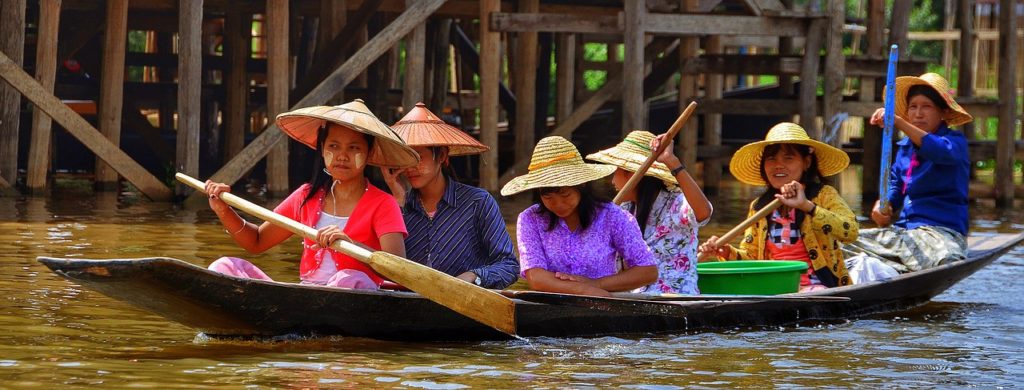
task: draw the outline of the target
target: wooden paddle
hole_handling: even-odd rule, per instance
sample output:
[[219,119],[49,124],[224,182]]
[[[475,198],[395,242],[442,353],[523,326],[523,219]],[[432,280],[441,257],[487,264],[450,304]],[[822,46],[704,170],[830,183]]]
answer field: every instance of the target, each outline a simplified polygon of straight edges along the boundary
[[[757,221],[764,218],[782,205],[782,202],[777,198],[751,216],[746,219],[723,235],[718,238],[717,242],[723,245],[728,243],[734,239],[746,229]],[[711,254],[701,253],[698,259],[698,262],[702,261]]]
[[[407,259],[382,251],[371,251],[345,240],[336,240],[330,248],[350,256],[370,266],[373,270],[423,296],[452,310],[509,335],[516,335],[515,303],[510,299],[496,292],[472,284]],[[315,229],[261,207],[230,193],[223,193],[220,197],[224,202],[234,207],[303,237],[315,240],[317,233]],[[175,178],[201,192],[205,192],[205,184],[182,173],[177,173]]]
[[612,201],[617,205],[623,202],[622,198],[634,188],[657,159],[657,158],[668,146],[682,127],[687,121],[694,111],[697,105],[697,102],[691,102],[681,114],[666,133],[664,140],[658,147],[637,170],[618,193]]
[[892,45],[890,49],[890,53],[887,72],[887,77],[884,101],[883,131],[881,143],[881,158],[879,182],[879,209],[884,210],[888,207],[889,191],[889,183],[891,172],[892,148],[895,118],[895,85],[896,65],[898,60],[899,52],[897,45]]

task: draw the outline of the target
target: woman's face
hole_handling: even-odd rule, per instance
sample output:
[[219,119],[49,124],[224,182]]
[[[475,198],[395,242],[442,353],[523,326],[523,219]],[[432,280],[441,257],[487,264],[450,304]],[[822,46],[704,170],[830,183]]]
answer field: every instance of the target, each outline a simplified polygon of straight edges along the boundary
[[942,109],[929,98],[923,95],[915,95],[908,100],[907,118],[903,118],[915,126],[929,133],[933,133],[937,130],[943,119],[948,113],[949,109]]
[[784,145],[778,152],[771,156],[764,156],[764,169],[770,185],[777,189],[784,185],[793,181],[799,181],[804,173],[811,165],[811,156],[801,156],[795,148]]
[[337,180],[346,180],[363,176],[368,154],[368,142],[363,134],[344,127],[332,124],[329,129],[323,148],[323,155],[325,167],[331,176]]
[[634,173],[621,168],[618,168],[614,173],[612,177],[612,183],[616,191],[620,191],[630,179]]
[[405,169],[404,172],[412,187],[417,189],[421,189],[441,175],[443,165],[447,158],[446,153],[442,152],[436,157],[430,147],[411,147],[419,154],[420,160],[417,165]]
[[555,191],[546,193],[541,195],[541,200],[544,206],[553,213],[560,218],[565,219],[577,213],[577,209],[580,202],[580,191],[573,187],[560,187]]

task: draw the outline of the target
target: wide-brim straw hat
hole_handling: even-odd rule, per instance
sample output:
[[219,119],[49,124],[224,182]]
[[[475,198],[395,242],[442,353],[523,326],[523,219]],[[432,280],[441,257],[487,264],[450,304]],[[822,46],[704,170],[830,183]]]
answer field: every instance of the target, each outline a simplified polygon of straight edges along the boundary
[[413,109],[400,120],[391,127],[405,142],[409,147],[433,147],[440,146],[447,147],[449,156],[469,155],[478,154],[488,151],[490,148],[464,132],[446,123],[434,114],[422,103],[417,103]]
[[[647,131],[636,130],[629,133],[625,139],[615,146],[586,156],[587,159],[616,166],[631,172],[637,172],[642,164],[651,156],[652,152],[650,145],[655,138],[654,134]],[[677,181],[665,164],[655,161],[645,173],[645,175],[657,178],[669,184],[678,185]]]
[[586,164],[577,149],[570,141],[558,136],[552,136],[541,139],[534,150],[528,170],[528,173],[517,177],[508,182],[501,190],[502,196],[508,196],[528,190],[549,187],[575,186],[605,177],[611,174],[616,170],[615,166],[600,164]]
[[972,121],[973,117],[961,106],[955,101],[951,93],[951,89],[947,80],[939,74],[933,73],[926,73],[918,77],[912,76],[903,76],[895,78],[895,114],[907,119],[908,108],[907,95],[910,88],[917,85],[925,85],[934,89],[945,101],[950,108],[950,112],[943,120],[950,126],[958,126]]
[[338,106],[315,106],[303,108],[280,114],[275,119],[280,129],[293,139],[316,150],[317,131],[329,122],[375,137],[374,145],[367,158],[367,164],[388,168],[402,168],[416,165],[419,160],[418,153],[406,145],[402,139],[387,125],[379,120],[360,99]]
[[755,142],[742,146],[733,156],[729,165],[729,169],[733,176],[744,183],[752,185],[766,185],[761,174],[761,164],[764,148],[769,145],[778,144],[798,144],[810,146],[813,154],[817,155],[819,172],[823,176],[831,176],[839,173],[849,165],[849,156],[843,151],[828,144],[811,139],[803,128],[795,123],[785,122],[776,125],[769,130],[764,141]]

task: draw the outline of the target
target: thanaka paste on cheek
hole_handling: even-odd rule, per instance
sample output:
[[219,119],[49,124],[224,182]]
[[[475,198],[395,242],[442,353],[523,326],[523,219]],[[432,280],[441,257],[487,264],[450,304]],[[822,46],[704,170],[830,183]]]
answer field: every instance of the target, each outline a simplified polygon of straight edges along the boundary
[[356,153],[354,157],[355,167],[358,169],[363,168],[365,164],[365,156],[361,153]]

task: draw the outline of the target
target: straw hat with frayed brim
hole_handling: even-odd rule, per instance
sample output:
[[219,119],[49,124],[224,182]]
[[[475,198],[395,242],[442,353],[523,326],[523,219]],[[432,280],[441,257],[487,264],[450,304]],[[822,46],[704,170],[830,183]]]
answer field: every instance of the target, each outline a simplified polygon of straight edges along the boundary
[[446,123],[434,114],[422,103],[417,103],[413,109],[399,121],[391,127],[410,147],[447,147],[449,156],[470,155],[479,154],[491,149],[468,134]]
[[[652,132],[636,130],[629,133],[624,140],[615,146],[586,156],[587,159],[616,166],[635,173],[640,167],[652,154],[650,144],[656,138]],[[665,164],[655,161],[645,173],[645,175],[657,178],[668,184],[677,185],[677,181]]]
[[797,144],[809,146],[817,157],[819,171],[822,176],[831,176],[839,173],[849,165],[849,156],[843,151],[830,145],[811,139],[803,128],[795,123],[784,122],[776,125],[769,130],[765,140],[752,143],[742,146],[733,156],[729,165],[729,169],[733,176],[744,183],[752,185],[766,185],[761,174],[761,164],[764,148],[769,145],[778,144]]
[[303,108],[281,114],[276,117],[277,126],[293,139],[316,150],[317,131],[329,122],[375,137],[375,143],[367,159],[367,164],[388,168],[402,168],[416,165],[419,160],[418,154],[412,149],[388,126],[379,120],[367,107],[362,100],[357,99],[351,102],[338,106],[315,106]]
[[501,190],[502,196],[508,196],[532,189],[551,187],[575,186],[608,176],[616,170],[615,166],[600,164],[588,164],[584,162],[580,154],[574,145],[564,138],[557,136],[551,136],[540,140],[533,152],[527,174],[516,177],[507,183]]
[[950,92],[951,89],[947,80],[940,75],[935,73],[925,73],[919,77],[911,76],[907,76],[897,77],[895,81],[895,114],[906,119],[908,108],[907,95],[910,88],[917,85],[925,85],[934,89],[944,100],[950,108],[950,113],[943,119],[950,126],[958,126],[972,121],[973,117],[961,106],[954,100]]

